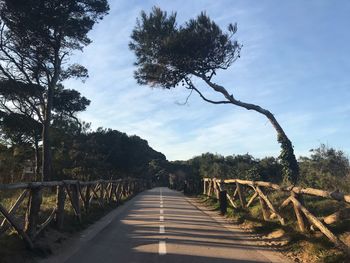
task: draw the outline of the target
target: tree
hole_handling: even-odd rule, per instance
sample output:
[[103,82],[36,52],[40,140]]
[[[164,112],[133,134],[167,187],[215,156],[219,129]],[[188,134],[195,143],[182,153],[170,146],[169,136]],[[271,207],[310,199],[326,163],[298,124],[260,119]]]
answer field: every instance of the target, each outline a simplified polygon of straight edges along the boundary
[[[39,179],[40,162],[39,143],[42,139],[41,132],[44,118],[35,114],[33,110],[40,113],[40,99],[43,89],[39,86],[32,85],[7,81],[0,81],[0,130],[3,134],[3,137],[8,140],[10,144],[21,145],[24,143],[32,145],[35,151],[35,179]],[[51,129],[53,128],[57,130],[57,123],[68,122],[75,122],[81,130],[80,122],[75,115],[77,112],[84,111],[91,102],[83,96],[77,91],[69,89],[64,89],[63,85],[59,84],[55,87],[52,108],[52,117],[53,121]],[[25,100],[30,100],[33,106],[26,105]],[[7,106],[7,102],[11,102],[13,107]]]
[[17,113],[9,112],[4,112],[0,111],[0,130],[2,134],[2,139],[12,146],[16,145],[18,147],[25,145],[25,148],[29,146],[34,147],[34,157],[35,161],[34,174],[35,179],[38,179],[40,164],[39,141],[41,136],[40,135],[41,126],[40,123],[26,115]]
[[[223,32],[218,25],[209,18],[205,13],[201,13],[196,19],[192,19],[181,26],[176,25],[176,13],[168,14],[155,6],[149,15],[142,11],[131,36],[130,48],[136,55],[136,66],[135,77],[139,84],[148,85],[170,89],[182,85],[191,92],[196,92],[204,101],[215,104],[230,104],[258,112],[268,118],[277,133],[277,139],[281,146],[280,158],[286,180],[296,183],[299,174],[299,170],[292,144],[284,131],[271,112],[257,105],[240,101],[233,96],[226,88],[214,82],[214,78],[218,70],[227,70],[240,56],[241,45],[236,41],[231,40],[237,29],[237,25],[229,24],[227,33]],[[224,100],[216,101],[206,97],[194,82],[195,78],[203,81],[209,89],[222,95]]]
[[38,92],[37,99],[33,101],[33,97],[23,96],[19,98],[6,100],[0,105],[6,108],[29,112],[35,115],[35,119],[42,123],[42,180],[49,180],[51,167],[50,154],[50,127],[52,119],[52,114],[54,94],[59,84],[67,78],[84,78],[88,77],[87,69],[77,64],[69,64],[69,56],[76,50],[82,50],[84,46],[88,45],[91,41],[87,35],[97,21],[107,14],[109,7],[106,0],[2,0],[0,7],[0,81],[15,88],[19,91],[28,88],[30,92]]
[[65,166],[66,176],[81,179],[96,179],[98,178],[109,179],[117,177],[127,177],[148,178],[155,175],[151,172],[158,172],[158,170],[151,171],[150,167],[150,163],[159,164],[166,163],[166,157],[161,153],[156,151],[149,146],[147,141],[135,135],[131,136],[116,130],[99,128],[95,131],[84,132],[74,137],[72,143],[68,145],[70,165]]
[[350,166],[349,159],[343,151],[334,149],[323,144],[321,144],[318,148],[310,150],[312,156],[308,157],[300,157],[300,172],[302,176],[301,183],[307,186],[317,188],[333,190],[337,189],[341,189],[342,191],[349,192],[350,190],[349,184],[350,176]]

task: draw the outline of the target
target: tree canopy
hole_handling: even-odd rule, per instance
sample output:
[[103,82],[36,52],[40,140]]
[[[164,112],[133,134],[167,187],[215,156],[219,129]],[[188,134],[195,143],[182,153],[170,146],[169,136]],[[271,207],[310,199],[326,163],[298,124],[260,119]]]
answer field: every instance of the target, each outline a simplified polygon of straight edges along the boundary
[[[298,181],[299,169],[292,144],[283,129],[271,112],[257,105],[240,101],[224,87],[214,82],[215,77],[218,71],[227,69],[239,58],[242,46],[237,41],[232,39],[237,30],[237,24],[229,24],[226,33],[203,12],[196,17],[179,26],[176,22],[176,13],[166,14],[168,13],[155,6],[148,15],[143,10],[131,35],[129,47],[137,55],[135,64],[137,68],[134,75],[139,84],[144,85],[156,86],[168,89],[181,85],[192,92],[198,93],[201,98],[207,102],[215,104],[230,104],[258,112],[268,118],[277,134],[277,140],[281,146],[281,152],[280,157],[283,168],[284,177],[286,182],[294,184]],[[195,80],[199,79],[206,87],[222,96],[222,100],[213,100],[205,95]]]
[[232,41],[231,38],[237,30],[237,25],[230,24],[227,33],[222,31],[218,25],[213,21],[203,12],[195,19],[190,20],[182,26],[176,25],[176,13],[168,14],[155,6],[148,16],[143,10],[132,33],[129,48],[135,52],[137,59],[135,65],[139,66],[135,72],[135,76],[139,84],[158,85],[165,88],[175,87],[182,82],[187,81],[191,75],[205,75],[209,78],[219,69],[226,69],[239,57],[241,46],[237,41]]
[[77,78],[84,79],[88,77],[87,69],[81,65],[69,62],[69,58],[73,51],[81,50],[92,41],[87,34],[92,29],[93,25],[105,16],[110,8],[106,0],[2,0],[0,7],[0,61],[0,79],[1,85],[0,108],[8,112],[24,114],[28,117],[38,121],[42,124],[42,166],[42,180],[50,179],[51,168],[50,153],[50,129],[54,99],[60,98],[54,94],[59,92],[62,99],[56,107],[60,107],[61,112],[67,112],[67,107],[62,103],[70,101],[69,108],[75,107],[72,103],[75,98],[79,97],[77,93],[70,91],[66,92],[61,89],[60,83],[64,80],[70,78]]

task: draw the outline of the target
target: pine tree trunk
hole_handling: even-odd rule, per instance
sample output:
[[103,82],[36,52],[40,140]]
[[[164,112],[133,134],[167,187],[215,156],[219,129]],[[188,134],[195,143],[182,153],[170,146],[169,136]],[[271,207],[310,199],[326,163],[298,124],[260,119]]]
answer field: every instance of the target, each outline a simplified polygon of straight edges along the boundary
[[51,168],[50,169],[51,164],[50,155],[49,150],[50,152],[49,133],[49,125],[47,120],[45,120],[45,122],[43,126],[43,132],[42,136],[43,140],[42,159],[42,181],[49,181],[51,176],[50,174]]
[[59,78],[61,63],[59,56],[59,48],[55,50],[54,67],[54,73],[51,80],[48,85],[46,107],[45,107],[43,127],[43,134],[42,138],[43,142],[43,153],[42,160],[43,158],[42,167],[42,177],[43,181],[48,181],[52,179],[51,176],[52,167],[51,164],[51,158],[50,135],[50,131],[51,113],[53,105],[53,100],[54,90],[57,84]]
[[231,95],[228,92],[223,86],[216,84],[212,82],[204,75],[193,73],[196,76],[201,78],[214,90],[224,95],[227,101],[215,102],[207,99],[191,84],[192,89],[197,90],[202,98],[207,101],[215,104],[230,103],[237,106],[242,107],[248,110],[253,110],[264,115],[271,123],[277,133],[277,140],[281,146],[281,152],[280,157],[283,168],[284,182],[289,183],[296,184],[298,180],[299,174],[299,168],[298,163],[295,156],[293,147],[291,142],[280,125],[275,118],[273,114],[269,111],[257,105],[249,103],[246,103],[236,99]]
[[45,117],[43,125],[42,138],[43,143],[42,156],[42,181],[47,181],[51,180],[51,158],[50,149],[51,151],[50,144],[50,133],[49,133],[51,117],[52,104],[53,96],[53,86],[49,84],[48,90],[47,101],[45,111]]
[[35,165],[34,176],[36,181],[39,180],[40,163],[40,155],[38,142],[38,138],[36,136],[35,139],[35,146],[34,144],[35,150]]

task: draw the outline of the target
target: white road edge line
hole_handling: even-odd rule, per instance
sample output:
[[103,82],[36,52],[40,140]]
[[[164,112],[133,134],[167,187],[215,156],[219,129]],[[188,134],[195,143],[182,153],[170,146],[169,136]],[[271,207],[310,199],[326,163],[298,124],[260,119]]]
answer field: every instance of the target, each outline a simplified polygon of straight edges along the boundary
[[160,216],[160,218],[159,216],[160,222],[164,222],[164,216]]
[[166,242],[164,241],[159,241],[159,255],[166,255]]

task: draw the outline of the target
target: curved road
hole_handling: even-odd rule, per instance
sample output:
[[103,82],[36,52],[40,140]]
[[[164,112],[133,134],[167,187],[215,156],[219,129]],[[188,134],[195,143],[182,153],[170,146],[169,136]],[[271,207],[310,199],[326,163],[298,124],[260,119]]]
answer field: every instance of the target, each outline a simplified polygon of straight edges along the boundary
[[259,245],[249,233],[245,232],[234,226],[228,226],[205,211],[199,209],[180,193],[166,188],[155,188],[142,193],[115,210],[109,215],[80,235],[79,239],[55,256],[42,262],[90,263],[89,262],[111,263],[121,262],[132,263],[136,262],[149,263],[163,262],[168,263],[176,262],[189,263],[216,263],[240,262],[244,263],[263,262],[290,262],[285,258],[268,248]]

